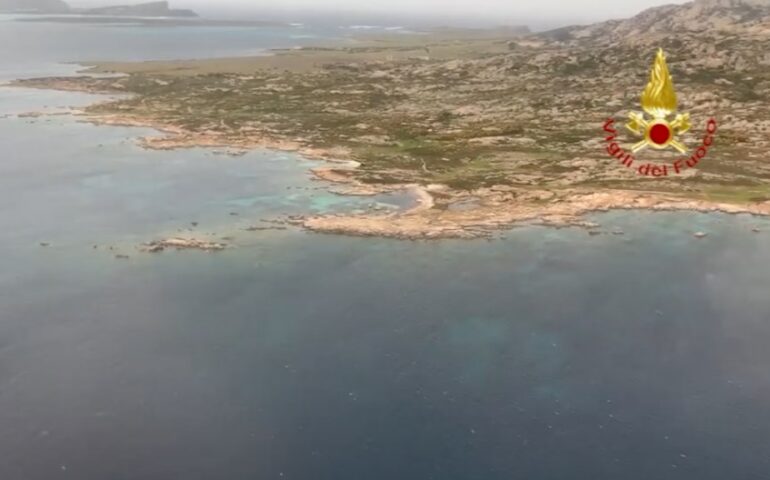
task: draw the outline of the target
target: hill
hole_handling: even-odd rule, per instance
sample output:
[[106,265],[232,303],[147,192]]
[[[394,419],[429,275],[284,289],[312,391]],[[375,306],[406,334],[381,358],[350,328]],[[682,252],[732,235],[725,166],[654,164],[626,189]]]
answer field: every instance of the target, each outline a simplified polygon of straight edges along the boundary
[[679,5],[667,5],[650,8],[629,19],[608,21],[586,26],[571,26],[561,28],[540,34],[543,38],[570,43],[583,43],[590,42],[608,45],[613,43],[636,44],[652,44],[664,38],[698,35],[711,37],[715,34],[723,35],[734,34],[755,38],[770,38],[770,0],[695,0],[697,1]]

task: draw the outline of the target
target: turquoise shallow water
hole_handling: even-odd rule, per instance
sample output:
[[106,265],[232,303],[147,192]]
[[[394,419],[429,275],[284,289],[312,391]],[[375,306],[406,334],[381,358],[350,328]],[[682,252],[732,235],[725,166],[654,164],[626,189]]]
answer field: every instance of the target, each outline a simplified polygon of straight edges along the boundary
[[[133,139],[152,131],[87,125],[68,117],[17,118],[0,118],[0,409],[0,477],[4,480],[225,478],[364,479],[762,479],[770,469],[770,372],[770,296],[770,221],[750,217],[683,213],[616,212],[592,216],[608,231],[621,228],[626,234],[590,236],[583,229],[515,228],[495,240],[415,242],[312,234],[296,229],[245,232],[244,228],[265,219],[306,212],[357,209],[378,201],[402,206],[403,198],[349,198],[333,195],[307,173],[313,163],[285,153],[255,152],[236,158],[202,149],[156,152],[139,149]],[[192,226],[197,231],[236,236],[236,248],[214,254],[194,252],[137,253],[135,244]],[[93,101],[87,96],[0,88],[0,116]],[[703,240],[692,238],[695,231],[709,232]]]
[[17,115],[29,111],[62,111],[66,105],[80,105],[95,98],[58,93],[0,88],[0,115],[11,114],[0,120],[6,156],[0,164],[0,186],[8,199],[0,208],[0,221],[13,227],[0,232],[0,238],[16,248],[37,248],[42,241],[53,246],[84,244],[89,248],[93,245],[137,244],[170,234],[202,235],[235,236],[247,241],[256,234],[245,235],[244,230],[252,226],[266,226],[265,221],[301,214],[364,209],[382,204],[390,208],[399,208],[413,203],[406,195],[394,194],[363,198],[347,197],[330,193],[327,186],[313,179],[309,169],[320,164],[289,153],[256,151],[240,156],[231,156],[220,150],[190,149],[170,152],[146,150],[137,146],[137,137],[160,134],[149,129],[100,127],[78,121],[77,117],[52,115],[33,118]]

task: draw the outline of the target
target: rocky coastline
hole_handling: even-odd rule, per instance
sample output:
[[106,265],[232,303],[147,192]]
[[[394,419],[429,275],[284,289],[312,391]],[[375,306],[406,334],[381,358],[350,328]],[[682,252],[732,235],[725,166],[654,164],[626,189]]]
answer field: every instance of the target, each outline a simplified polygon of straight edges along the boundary
[[[226,148],[232,151],[263,149],[294,152],[326,164],[310,169],[318,180],[328,183],[331,191],[344,195],[373,195],[389,192],[410,190],[416,199],[416,205],[406,210],[388,213],[332,214],[300,217],[291,222],[308,230],[321,233],[419,240],[456,238],[465,239],[490,237],[501,230],[525,223],[556,227],[580,227],[594,230],[600,226],[585,219],[587,214],[615,210],[687,211],[770,216],[770,201],[740,204],[688,198],[651,191],[625,190],[615,189],[598,192],[579,189],[561,189],[557,191],[541,188],[524,189],[501,185],[469,191],[457,191],[441,184],[373,184],[361,182],[355,175],[360,164],[349,157],[349,152],[343,148],[322,149],[303,146],[302,141],[289,141],[258,135],[234,137],[217,132],[191,132],[178,125],[163,123],[126,114],[96,114],[78,110],[72,113],[84,121],[98,125],[152,128],[160,134],[138,138],[138,144],[144,148],[164,150],[200,147],[205,148]],[[227,244],[180,237],[171,237],[142,244],[140,251],[155,253],[169,249],[186,250],[219,251],[227,248]],[[33,87],[76,91],[76,85],[58,80],[48,83],[40,80]],[[88,93],[117,93],[86,87],[78,91]],[[471,205],[471,208],[453,208],[457,204]]]
[[[88,75],[16,81],[15,86],[120,95],[119,99],[91,105],[76,115],[94,124],[149,127],[160,133],[138,140],[141,146],[152,149],[221,148],[232,154],[255,149],[290,151],[320,162],[311,172],[337,194],[370,195],[407,190],[414,193],[417,205],[400,211],[305,216],[295,222],[315,232],[416,239],[485,237],[520,223],[592,227],[585,219],[590,212],[620,209],[681,210],[770,215],[770,170],[766,167],[769,121],[767,103],[770,79],[765,41],[770,37],[770,9],[759,9],[755,20],[734,19],[710,30],[657,39],[669,56],[677,92],[685,100],[682,109],[699,123],[715,117],[720,125],[707,159],[679,174],[656,178],[638,174],[608,157],[605,142],[607,118],[625,118],[648,79],[652,54],[647,31],[636,28],[670,18],[686,26],[693,16],[710,16],[715,12],[699,3],[650,9],[629,20],[602,23],[583,29],[570,28],[543,34],[458,39],[437,34],[413,38],[384,39],[352,46],[274,52],[274,56],[193,61],[93,65],[89,71],[123,76],[107,78]],[[670,152],[644,150],[644,163],[666,164],[676,158]],[[618,145],[638,141],[618,127]],[[627,31],[621,41],[607,43],[604,39],[614,31]],[[691,148],[701,140],[691,135],[683,140]],[[742,34],[738,44],[725,41]]]

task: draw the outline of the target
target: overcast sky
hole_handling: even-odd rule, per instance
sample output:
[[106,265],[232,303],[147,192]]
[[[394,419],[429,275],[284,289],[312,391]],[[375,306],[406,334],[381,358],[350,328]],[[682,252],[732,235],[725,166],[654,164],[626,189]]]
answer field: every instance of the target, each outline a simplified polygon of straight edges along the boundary
[[[193,8],[206,17],[225,16],[229,17],[245,13],[255,16],[269,12],[273,14],[303,14],[310,10],[330,12],[384,13],[401,16],[438,14],[442,17],[472,20],[483,20],[500,24],[544,23],[555,24],[582,23],[608,19],[629,17],[651,6],[675,3],[685,3],[685,0],[170,0],[173,8]],[[85,6],[127,3],[140,3],[148,0],[69,0],[72,6]]]

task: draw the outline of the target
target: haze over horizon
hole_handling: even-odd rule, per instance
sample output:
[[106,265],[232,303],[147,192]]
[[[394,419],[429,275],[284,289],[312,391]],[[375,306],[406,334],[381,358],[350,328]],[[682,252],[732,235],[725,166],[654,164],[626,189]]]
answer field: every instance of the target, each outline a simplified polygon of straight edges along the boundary
[[[257,4],[249,0],[170,0],[172,8],[191,8],[208,18],[263,18],[287,21],[306,21],[315,16],[327,18],[337,14],[345,21],[368,20],[372,22],[409,21],[411,16],[415,23],[445,23],[455,25],[528,25],[533,28],[547,28],[576,23],[589,23],[611,19],[630,17],[647,8],[660,5],[686,3],[686,0],[630,0],[622,3],[612,0],[575,1],[563,0],[551,0],[514,4],[506,0],[455,0],[451,2],[444,0],[369,0],[365,2],[353,0],[283,0],[279,2],[262,1]],[[71,0],[70,5],[80,7],[143,3],[143,0]]]

